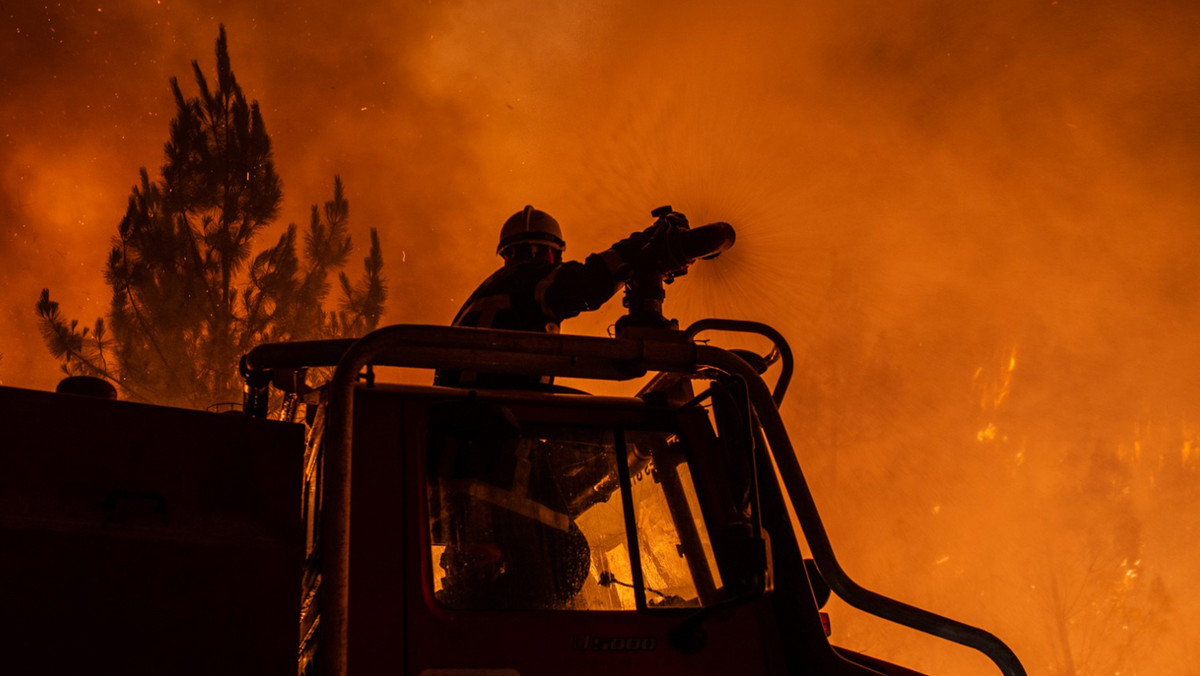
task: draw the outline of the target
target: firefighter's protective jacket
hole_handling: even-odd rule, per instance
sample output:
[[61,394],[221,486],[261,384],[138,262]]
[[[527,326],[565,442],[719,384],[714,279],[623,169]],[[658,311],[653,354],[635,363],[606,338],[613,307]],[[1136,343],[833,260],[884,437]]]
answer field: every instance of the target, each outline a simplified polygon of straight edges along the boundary
[[[538,259],[526,259],[511,261],[488,277],[465,302],[452,323],[457,326],[557,333],[561,322],[584,312],[597,309],[612,297],[627,279],[630,269],[650,237],[649,232],[636,232],[601,253],[589,255],[584,262],[570,261],[559,263]],[[539,384],[524,377],[438,371],[435,380],[438,385],[494,387],[535,387]]]

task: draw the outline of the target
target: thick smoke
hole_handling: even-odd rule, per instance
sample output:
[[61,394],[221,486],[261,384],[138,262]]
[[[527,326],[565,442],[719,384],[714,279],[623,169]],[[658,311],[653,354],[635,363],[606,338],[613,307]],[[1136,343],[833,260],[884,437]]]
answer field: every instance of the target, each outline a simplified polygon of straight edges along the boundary
[[[475,283],[493,268],[497,224],[528,202],[552,212],[567,228],[570,255],[581,256],[650,223],[649,209],[669,202],[699,223],[727,219],[740,229],[736,248],[673,285],[666,309],[685,323],[710,315],[770,322],[790,336],[801,366],[784,411],[844,564],[865,585],[986,627],[1011,642],[1033,673],[1186,673],[1199,656],[1183,628],[1197,625],[1200,593],[1190,575],[1200,432],[1194,409],[1200,374],[1195,354],[1200,156],[1200,7],[1191,2],[822,2],[505,2],[403,3],[353,10],[326,3],[256,3],[255,8],[164,1],[85,7],[26,4],[0,12],[0,204],[5,323],[0,333],[0,377],[6,385],[50,387],[55,369],[41,347],[32,310],[38,288],[50,286],[68,314],[89,323],[105,309],[102,258],[139,167],[157,168],[172,111],[167,81],[174,74],[189,92],[191,58],[210,71],[218,22],[226,25],[238,81],[262,106],[286,192],[282,223],[305,221],[308,205],[330,198],[333,173],[344,177],[360,248],[370,225],[381,228],[391,287],[389,322],[447,322]],[[992,673],[974,657],[883,629],[835,608],[835,639],[939,673]],[[603,333],[621,312],[616,302],[565,327],[575,333]]]

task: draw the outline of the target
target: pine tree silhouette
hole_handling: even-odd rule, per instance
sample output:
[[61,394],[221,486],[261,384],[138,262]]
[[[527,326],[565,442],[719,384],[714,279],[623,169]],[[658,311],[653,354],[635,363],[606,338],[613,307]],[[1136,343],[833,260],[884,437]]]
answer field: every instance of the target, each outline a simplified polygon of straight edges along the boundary
[[[248,102],[231,69],[225,30],[222,25],[216,45],[217,83],[213,89],[197,62],[192,63],[199,96],[186,98],[175,78],[170,81],[176,105],[159,180],[153,181],[143,167],[107,259],[104,277],[113,294],[107,322],[99,318],[93,327],[79,328],[76,320],[65,320],[46,288],[36,304],[45,344],[67,374],[93,375],[111,380],[129,397],[159,403],[197,407],[238,399],[237,363],[239,356],[261,342],[351,336],[376,328],[387,297],[378,233],[371,229],[371,247],[361,280],[353,284],[342,270],[350,256],[349,206],[340,177],[335,176],[333,199],[314,207],[304,241],[304,261],[297,256],[297,227],[292,223],[275,245],[251,258],[253,239],[275,220],[283,193],[274,165],[270,141],[257,102]],[[338,311],[323,309],[333,273],[339,276],[342,297]]]

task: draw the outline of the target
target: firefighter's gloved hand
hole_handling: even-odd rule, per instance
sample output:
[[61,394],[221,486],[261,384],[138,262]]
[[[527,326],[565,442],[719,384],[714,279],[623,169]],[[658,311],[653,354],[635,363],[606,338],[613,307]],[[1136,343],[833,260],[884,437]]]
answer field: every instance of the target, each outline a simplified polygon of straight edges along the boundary
[[601,255],[608,263],[616,278],[624,282],[635,270],[668,272],[685,267],[689,261],[679,260],[671,253],[678,248],[672,246],[671,233],[687,231],[689,227],[686,215],[678,212],[668,212],[642,231],[635,231],[621,241],[614,243],[608,251]]
[[652,234],[650,238],[638,253],[633,263],[634,267],[644,270],[651,270],[665,274],[671,273],[678,274],[683,274],[691,261],[683,256],[682,250],[677,241],[680,233],[687,231],[686,226],[682,228],[672,227],[664,227],[660,226]]
[[687,218],[683,213],[673,211],[661,217],[661,222],[663,222],[675,229],[687,230],[690,226]]

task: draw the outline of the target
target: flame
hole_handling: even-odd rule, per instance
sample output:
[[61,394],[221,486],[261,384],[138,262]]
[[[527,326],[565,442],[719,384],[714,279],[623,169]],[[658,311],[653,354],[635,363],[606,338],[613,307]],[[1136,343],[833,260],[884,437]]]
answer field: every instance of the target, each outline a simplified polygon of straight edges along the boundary
[[981,442],[987,442],[994,441],[997,436],[997,427],[992,423],[988,423],[986,427],[978,432],[977,436],[977,440]]
[[986,366],[981,366],[976,369],[972,377],[972,387],[978,392],[980,411],[985,412],[995,410],[1001,406],[1009,395],[1017,362],[1017,346],[1013,345],[1009,350],[1005,358],[1001,359],[999,367],[994,369]]

